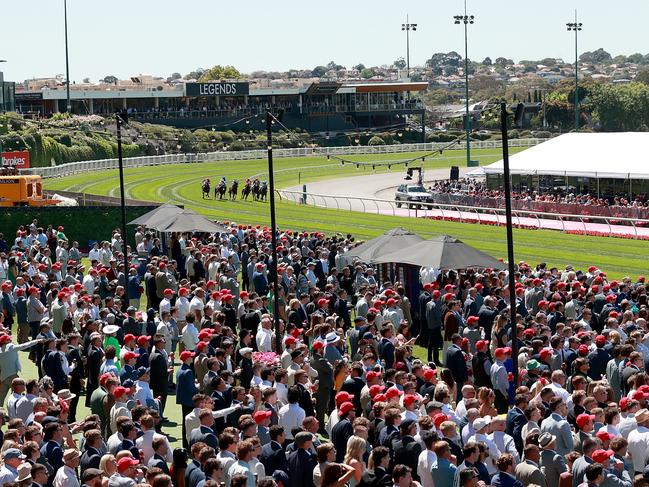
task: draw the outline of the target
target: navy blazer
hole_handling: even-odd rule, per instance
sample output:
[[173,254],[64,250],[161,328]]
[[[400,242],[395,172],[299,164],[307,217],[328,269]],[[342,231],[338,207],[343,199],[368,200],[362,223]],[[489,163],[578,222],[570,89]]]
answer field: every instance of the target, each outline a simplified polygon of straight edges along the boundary
[[317,460],[315,455],[306,450],[299,448],[298,450],[290,454],[288,461],[288,473],[291,480],[291,485],[303,487],[314,487],[313,474],[313,470],[317,464]]
[[452,345],[447,349],[446,356],[446,367],[450,370],[454,380],[458,383],[465,383],[468,379],[468,371],[463,351],[456,345]]
[[193,407],[192,397],[199,392],[195,384],[194,373],[190,366],[183,364],[176,374],[176,404],[180,404],[187,407]]
[[393,368],[394,361],[395,349],[394,344],[390,340],[386,338],[382,338],[378,345],[378,349],[379,357],[385,361],[385,368],[388,369]]
[[518,480],[513,476],[504,472],[499,472],[492,477],[491,485],[494,487],[524,487],[522,482]]
[[270,443],[263,445],[259,459],[264,466],[266,471],[271,473],[277,470],[281,470],[288,473],[288,467],[286,454],[282,446],[278,442],[270,440],[272,441]]
[[521,454],[523,450],[524,440],[522,437],[522,429],[527,422],[525,415],[519,407],[514,407],[507,413],[506,433],[513,437],[517,451]]

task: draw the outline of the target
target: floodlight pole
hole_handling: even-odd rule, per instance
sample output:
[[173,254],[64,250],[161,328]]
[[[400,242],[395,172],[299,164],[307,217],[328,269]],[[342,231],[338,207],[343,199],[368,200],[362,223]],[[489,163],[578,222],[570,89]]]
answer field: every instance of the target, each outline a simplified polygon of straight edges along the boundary
[[470,166],[471,161],[470,152],[470,135],[472,126],[469,109],[469,79],[468,36],[468,24],[473,24],[475,20],[475,16],[467,14],[466,0],[464,0],[464,14],[453,16],[455,25],[464,24],[464,39],[465,55],[464,60],[465,88],[465,121],[466,141],[467,163],[467,167]]
[[513,380],[515,385],[518,384],[518,344],[516,314],[517,310],[515,280],[512,213],[511,200],[511,192],[507,123],[507,106],[505,102],[501,102],[500,106],[501,110],[501,126],[502,142],[503,164],[503,173],[505,200],[506,222],[507,249],[508,257],[508,283],[510,299],[510,328],[512,340]]
[[583,24],[577,21],[577,11],[575,8],[575,21],[566,24],[568,32],[574,31],[575,37],[575,93],[574,97],[575,115],[575,131],[579,131],[579,97],[578,74],[578,34],[582,29]]
[[124,286],[128,287],[129,267],[127,245],[125,196],[124,179],[123,162],[122,139],[122,124],[127,122],[127,115],[123,113],[115,113],[117,138],[118,161],[119,171],[120,193],[121,219],[122,240],[123,244],[124,270]]
[[268,168],[269,180],[269,197],[271,224],[271,235],[272,255],[274,270],[272,274],[273,286],[273,308],[276,348],[275,352],[281,355],[282,347],[282,339],[280,331],[279,301],[278,294],[279,287],[278,280],[278,265],[277,242],[276,209],[275,211],[275,195],[272,146],[272,122],[273,116],[270,111],[266,111],[267,147]]
[[410,30],[416,31],[417,24],[413,24],[409,23],[409,18],[407,14],[406,23],[402,24],[402,31],[406,31],[407,49],[407,54],[406,58],[407,66],[407,78],[410,78],[410,69],[409,46],[409,34]]
[[66,75],[66,112],[70,114],[71,112],[70,89],[69,61],[68,48],[68,33],[67,10],[67,0],[64,0],[64,17],[65,39],[65,53]]

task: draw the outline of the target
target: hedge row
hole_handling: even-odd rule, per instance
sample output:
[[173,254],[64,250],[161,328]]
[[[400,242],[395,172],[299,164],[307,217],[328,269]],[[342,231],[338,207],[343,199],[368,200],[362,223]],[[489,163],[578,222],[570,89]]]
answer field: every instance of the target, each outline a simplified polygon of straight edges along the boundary
[[[88,206],[86,207],[46,207],[40,208],[20,207],[3,209],[3,216],[0,220],[0,233],[4,234],[8,242],[12,242],[15,237],[15,232],[21,224],[27,226],[36,218],[41,226],[46,229],[48,225],[58,226],[64,226],[66,236],[72,241],[78,241],[81,248],[88,248],[92,241],[110,239],[113,229],[121,227],[121,207]],[[126,211],[127,222],[132,220],[155,208],[154,206],[127,206]],[[132,226],[127,226],[127,240],[130,246],[134,247],[134,234]]]

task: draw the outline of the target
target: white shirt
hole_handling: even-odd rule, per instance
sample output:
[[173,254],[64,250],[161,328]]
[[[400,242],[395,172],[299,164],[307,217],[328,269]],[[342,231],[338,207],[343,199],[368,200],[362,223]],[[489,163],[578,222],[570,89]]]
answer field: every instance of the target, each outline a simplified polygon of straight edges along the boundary
[[85,289],[89,295],[93,295],[95,290],[95,281],[92,275],[88,274],[83,278],[83,282],[82,283]]
[[647,453],[649,450],[649,429],[643,426],[638,426],[637,428],[630,432],[628,439],[628,446],[627,450],[633,462],[635,473],[642,473],[646,465]]
[[162,317],[163,312],[169,312],[171,308],[171,303],[169,299],[165,297],[161,301],[159,307],[159,316]]
[[546,386],[552,389],[554,394],[562,398],[565,403],[567,403],[570,397],[570,393],[560,385],[556,383],[553,382]]
[[186,317],[189,312],[190,304],[189,300],[184,296],[180,296],[176,301],[176,306],[178,310],[179,321],[185,321]]
[[621,436],[628,440],[629,435],[637,426],[637,422],[634,414],[631,414],[627,416],[622,416],[620,423],[618,425],[618,429]]
[[182,334],[182,341],[186,349],[190,351],[194,351],[199,341],[198,337],[199,333],[194,323],[188,323],[185,328]]
[[259,352],[272,352],[272,339],[274,335],[273,330],[265,328],[260,324],[255,338]]
[[306,416],[305,411],[296,403],[294,404],[287,404],[280,409],[278,413],[279,418],[278,423],[279,425],[284,427],[285,435],[287,439],[294,439],[291,430],[296,427],[301,427],[302,423]]
[[135,400],[139,400],[141,405],[147,406],[147,400],[153,400],[154,398],[152,391],[148,382],[138,380],[136,383],[136,391],[134,397]]
[[198,414],[202,408],[194,408],[191,412],[186,415],[184,419],[185,422],[186,438],[189,443],[190,435],[192,431],[200,426],[200,420]]
[[167,463],[173,462],[172,449],[168,441],[165,436],[157,433],[153,430],[146,430],[142,436],[136,439],[136,447],[141,450],[143,454],[143,458],[142,462],[146,465],[148,463],[149,459],[153,457],[155,453],[152,446],[153,440],[160,437],[165,438],[167,445],[167,453],[165,459]]
[[514,439],[509,435],[504,432],[500,431],[494,431],[488,436],[496,445],[501,453],[508,453],[512,455],[514,459],[515,463],[520,462],[518,453],[516,449]]
[[274,386],[277,392],[277,396],[278,402],[279,404],[284,405],[288,404],[287,394],[288,392],[288,386],[285,384],[276,382]]
[[435,453],[431,450],[425,449],[420,454],[418,458],[417,465],[417,473],[420,478],[422,487],[434,487],[434,484],[431,473],[431,466],[437,462],[437,457]]
[[56,487],[80,487],[79,480],[78,482],[75,470],[65,465],[60,467],[55,476],[53,485]]
[[7,405],[7,413],[11,419],[18,417],[17,414],[16,406],[19,400],[24,397],[22,394],[18,394],[13,391],[8,400]]
[[120,402],[116,402],[112,407],[110,411],[110,423],[111,431],[116,432],[117,430],[117,425],[116,421],[119,416],[125,416],[131,419],[131,414],[128,408],[126,403]]
[[226,450],[227,451],[220,451],[216,457],[223,469],[223,473],[222,482],[229,484],[229,480],[228,473],[230,468],[237,460],[235,455],[231,452]]
[[189,308],[189,313],[195,313],[195,311],[202,311],[204,307],[204,304],[202,300],[196,296],[190,301]]

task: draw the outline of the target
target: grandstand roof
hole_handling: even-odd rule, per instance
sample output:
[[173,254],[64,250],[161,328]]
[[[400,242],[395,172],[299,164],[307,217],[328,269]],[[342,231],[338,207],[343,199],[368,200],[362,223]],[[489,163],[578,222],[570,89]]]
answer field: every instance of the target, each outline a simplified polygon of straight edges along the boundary
[[[568,133],[549,140],[526,150],[510,156],[510,174],[527,175],[548,175],[582,177],[624,179],[649,179],[649,164],[647,152],[649,145],[649,132],[621,132],[619,133]],[[503,174],[503,160],[484,166],[484,174]]]

